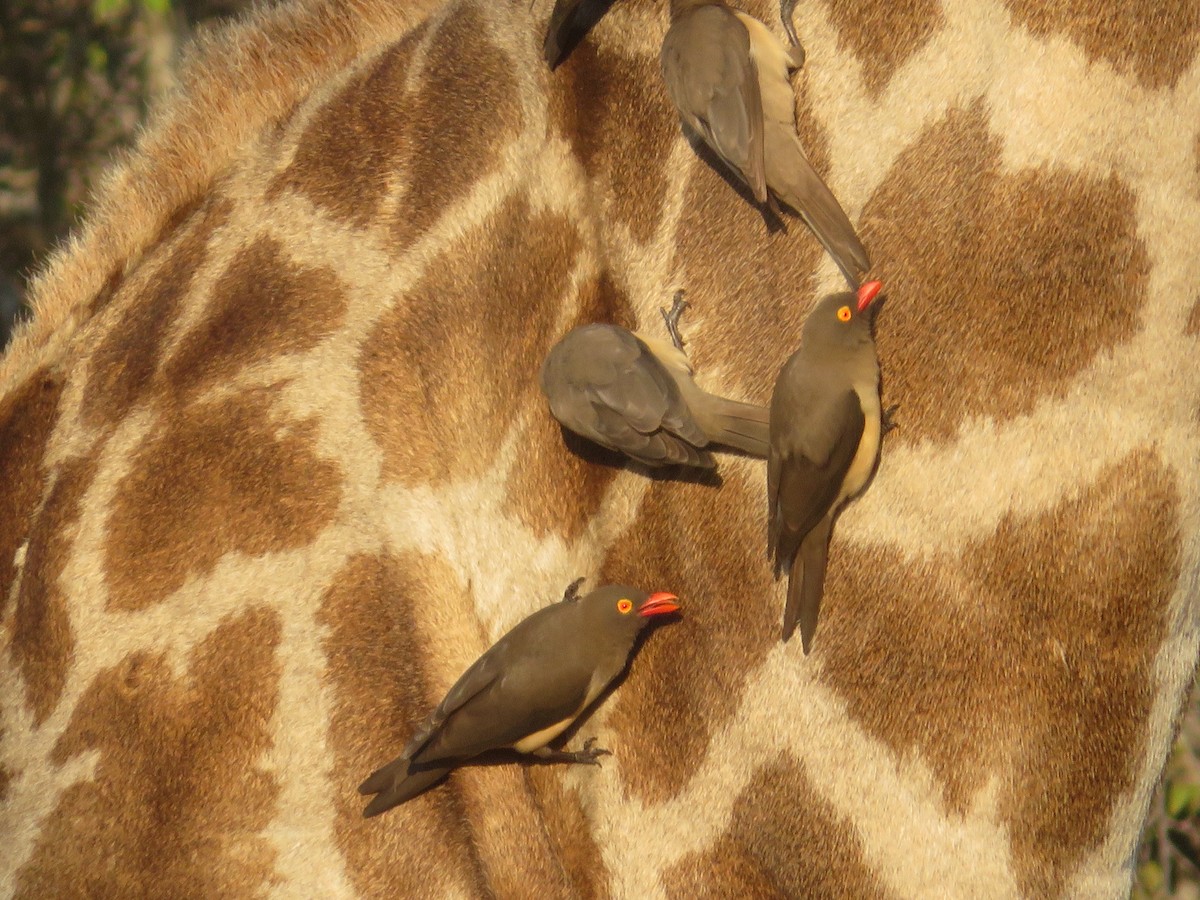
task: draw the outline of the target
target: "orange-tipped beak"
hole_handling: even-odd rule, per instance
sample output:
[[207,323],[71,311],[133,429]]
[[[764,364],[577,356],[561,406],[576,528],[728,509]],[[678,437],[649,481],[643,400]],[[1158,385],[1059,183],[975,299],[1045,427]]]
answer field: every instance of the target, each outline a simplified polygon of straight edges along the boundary
[[666,614],[678,611],[680,607],[676,595],[666,592],[655,592],[639,608],[639,615],[643,617]]
[[860,313],[866,309],[880,291],[882,287],[882,283],[876,280],[863,283],[858,290],[857,295],[858,301],[857,308]]

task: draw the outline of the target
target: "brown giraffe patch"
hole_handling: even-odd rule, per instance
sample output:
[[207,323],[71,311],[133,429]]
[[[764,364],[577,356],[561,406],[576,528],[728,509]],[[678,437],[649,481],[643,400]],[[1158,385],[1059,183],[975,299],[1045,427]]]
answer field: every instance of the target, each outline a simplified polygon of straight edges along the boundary
[[[261,755],[271,747],[270,723],[278,698],[280,622],[276,613],[260,608],[226,620],[193,649],[184,672],[176,676],[164,656],[142,652],[97,675],[82,696],[68,727],[52,752],[58,766],[83,753],[99,751],[94,777],[69,787],[44,823],[34,854],[17,876],[17,897],[130,896],[152,883],[156,896],[246,896],[262,892],[273,877],[273,850],[261,833],[273,814],[278,788],[273,778],[258,767]],[[153,881],[148,881],[147,860],[153,860]]]
[[405,83],[414,49],[424,37],[428,26],[424,23],[366,67],[314,115],[299,141],[299,146],[288,168],[276,177],[266,192],[269,201],[286,189],[296,190],[335,218],[360,228],[369,225],[377,216],[382,201],[401,161],[410,153]]
[[345,315],[347,299],[342,282],[330,268],[310,267],[292,261],[280,243],[271,237],[261,237],[236,255],[214,286],[206,316],[185,337],[164,370],[174,387],[185,391],[204,384],[224,382],[243,367],[275,355],[304,352],[338,329]]
[[903,0],[893,3],[867,4],[850,0],[825,0],[829,15],[838,32],[839,46],[851,49],[862,66],[862,76],[869,95],[876,100],[898,69],[927,44],[944,23],[941,5],[937,0]]
[[[689,341],[686,349],[696,369],[698,382],[705,387],[704,371],[718,365],[735,398],[766,404],[781,365],[798,344],[801,327],[813,300],[813,279],[823,249],[800,220],[788,216],[787,229],[768,232],[762,216],[706,166],[697,166],[689,185],[684,204],[695,211],[680,223],[677,245],[677,265],[682,264],[690,309],[684,314],[683,327]],[[728,253],[714,253],[713,247],[729,248]],[[778,339],[780,334],[792,335],[791,341]]]
[[[550,412],[544,397],[540,392],[523,445],[523,463],[513,473],[506,486],[504,513],[520,518],[541,540],[550,534],[558,534],[568,541],[575,540],[598,510],[604,495],[624,460],[562,429]],[[582,290],[578,315],[566,330],[591,322],[605,322],[632,329],[636,323],[628,299],[606,273]],[[598,458],[608,459],[613,465],[597,465]],[[546,485],[555,485],[555,490],[546,490]]]
[[529,788],[538,813],[543,820],[546,838],[556,857],[565,877],[570,896],[586,900],[601,900],[610,896],[607,871],[578,794],[563,787],[564,770],[558,767],[533,765],[526,769]]
[[120,482],[110,515],[105,552],[110,609],[139,610],[165,599],[190,576],[209,573],[225,553],[236,552],[255,556],[307,545],[333,516],[340,498],[340,474],[336,466],[314,455],[315,424],[283,421],[272,413],[270,388],[235,397],[173,410],[135,456],[130,473]]
[[213,198],[194,210],[173,242],[167,237],[162,249],[163,259],[148,280],[131,283],[128,278],[117,291],[106,335],[90,358],[88,382],[83,399],[83,413],[89,424],[114,423],[124,416],[144,394],[159,364],[164,338],[178,314],[180,302],[187,293],[200,266],[204,263],[213,233],[227,221],[232,211],[232,203],[225,199]]
[[454,15],[445,20],[431,39],[425,64],[430,70],[405,113],[409,118],[411,157],[408,168],[408,190],[399,202],[392,219],[392,236],[401,248],[425,234],[449,207],[500,165],[501,151],[516,138],[523,125],[513,61],[487,39],[490,28],[473,6],[460,3]]
[[887,302],[879,320],[878,341],[887,401],[901,404],[904,426],[896,435],[901,441],[950,440],[966,417],[974,415],[1005,419],[1028,413],[1045,394],[1062,394],[1075,376],[1101,352],[1133,336],[1146,294],[1149,266],[1146,250],[1136,231],[1135,196],[1120,180],[1042,168],[1007,175],[1000,168],[1001,141],[989,132],[986,109],[979,103],[967,110],[955,110],[929,128],[899,159],[864,211],[864,238],[877,262],[874,272],[883,280]]
[[1179,501],[1172,475],[1152,452],[1133,452],[1089,486],[1044,513],[1028,517],[1005,515],[993,535],[970,542],[961,552],[913,563],[884,547],[833,547],[818,653],[823,679],[846,700],[849,716],[890,747],[900,759],[916,751],[942,784],[945,804],[962,814],[991,778],[999,779],[1000,815],[1008,825],[1021,889],[1028,896],[1056,896],[1073,863],[1104,840],[1112,802],[1130,787],[1140,762],[1155,688],[1154,657],[1166,635],[1166,610],[1180,571]]
[[[100,290],[96,293],[86,308],[86,319],[90,319],[105,309],[117,293],[124,280],[124,271],[114,271],[108,276]],[[194,207],[187,207],[189,214]]]
[[336,840],[356,889],[367,896],[410,897],[458,892],[483,893],[487,887],[456,790],[443,783],[375,820],[360,817],[366,801],[355,789],[367,775],[396,756],[433,704],[426,659],[428,650],[414,626],[417,605],[436,604],[448,589],[462,590],[450,569],[436,557],[359,556],[349,560],[332,584],[316,617],[328,636],[322,641],[332,702],[328,739],[332,750]]
[[364,344],[361,359],[361,401],[367,425],[384,451],[384,477],[410,484],[437,484],[449,478],[479,476],[488,470],[516,415],[541,405],[536,370],[552,343],[551,330],[581,243],[576,230],[565,217],[531,210],[526,200],[515,196],[504,203],[492,217],[444,251],[442,259],[432,262],[424,279],[382,317]]
[[1197,297],[1189,314],[1185,327],[1185,334],[1189,336],[1195,336],[1200,335],[1200,297]]
[[635,240],[649,241],[661,222],[667,187],[667,163],[670,149],[679,132],[679,118],[663,87],[657,58],[633,58],[597,50],[593,42],[583,41],[551,77],[548,96],[552,125],[571,145],[586,174],[591,179],[603,178],[610,191],[608,213],[630,228]]
[[574,885],[598,878],[598,856],[574,801],[566,802],[557,783],[560,773],[528,773],[519,765],[462,768],[423,794],[371,821],[360,818],[365,799],[355,789],[372,770],[392,760],[439,697],[429,675],[430,630],[454,632],[463,622],[442,623],[469,607],[457,578],[445,563],[434,557],[406,554],[395,557],[360,557],[350,560],[324,601],[318,618],[329,629],[325,647],[335,697],[330,732],[334,753],[338,843],[359,890],[378,896],[423,896],[465,891],[500,896],[567,896]]
[[785,897],[823,898],[828,897],[886,898],[893,895],[870,869],[853,824],[842,819],[831,805],[816,791],[803,765],[781,760],[759,770],[734,803],[728,828],[710,849],[688,855],[664,874],[663,882],[668,898],[714,897],[743,898],[750,900]]
[[617,732],[622,750],[616,761],[631,793],[646,803],[664,802],[680,790],[692,774],[694,761],[703,757],[710,738],[738,708],[747,674],[777,642],[780,612],[773,599],[771,572],[765,558],[765,542],[730,541],[731,534],[766,535],[765,511],[742,476],[725,467],[723,486],[667,481],[654,484],[644,498],[637,519],[609,551],[597,582],[634,584],[648,591],[668,590],[681,597],[683,623],[658,629],[645,643],[633,663],[630,676],[612,700],[608,724]]
[[67,605],[67,597],[60,581],[74,539],[83,497],[95,473],[95,461],[75,459],[63,466],[47,500],[37,517],[31,534],[12,624],[12,658],[20,669],[25,686],[27,700],[33,712],[35,725],[41,725],[57,704],[66,681],[74,640]]
[[41,464],[55,421],[55,415],[63,385],[61,378],[43,369],[30,376],[23,384],[0,399],[0,467],[4,489],[0,494],[0,614],[5,613],[10,590],[17,571],[14,564],[15,555],[28,536],[32,517],[43,493],[45,477]]
[[1157,0],[1153,4],[1123,3],[1115,5],[1105,0],[1060,0],[1051,4],[1037,0],[1004,0],[1016,22],[1038,36],[1061,35],[1076,43],[1090,60],[1106,62],[1123,74],[1133,74],[1144,87],[1154,89],[1173,87],[1195,56],[1200,32],[1200,6],[1193,0]]

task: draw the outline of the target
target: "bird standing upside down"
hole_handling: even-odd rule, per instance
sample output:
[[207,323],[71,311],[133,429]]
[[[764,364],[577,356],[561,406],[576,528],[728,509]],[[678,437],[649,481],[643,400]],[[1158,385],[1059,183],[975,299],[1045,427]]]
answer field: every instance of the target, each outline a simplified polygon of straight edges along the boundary
[[884,423],[879,394],[880,373],[871,325],[877,306],[870,305],[882,286],[879,281],[865,282],[857,293],[841,293],[824,296],[804,323],[800,349],[785,362],[776,381],[770,407],[770,452],[768,457],[769,555],[774,554],[777,579],[783,566],[791,566],[781,639],[787,642],[799,621],[804,653],[809,653],[818,618],[833,522],[841,507],[864,489],[878,462]]
[[768,189],[803,218],[855,289],[870,266],[870,259],[844,210],[809,161],[795,132],[795,98],[787,72],[803,63],[803,51],[797,46],[787,47],[759,19],[716,0],[671,0],[671,25],[662,43],[661,64],[667,90],[687,129],[701,138],[748,187],[759,204],[768,201]]
[[550,761],[596,764],[599,756],[610,753],[587,742],[581,752],[552,751],[547,745],[571,725],[625,668],[638,635],[655,617],[678,611],[677,597],[664,591],[652,594],[625,585],[605,585],[580,598],[575,593],[581,578],[568,588],[562,601],[537,611],[512,628],[467,669],[417,731],[398,758],[370,775],[358,788],[361,794],[376,794],[364,810],[364,817],[372,817],[408,800],[430,787],[455,767],[488,750],[509,748]]

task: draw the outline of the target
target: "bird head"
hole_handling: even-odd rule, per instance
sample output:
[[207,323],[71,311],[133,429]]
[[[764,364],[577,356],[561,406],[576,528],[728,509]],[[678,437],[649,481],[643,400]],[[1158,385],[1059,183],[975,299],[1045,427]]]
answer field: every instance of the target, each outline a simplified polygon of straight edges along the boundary
[[874,302],[883,285],[878,281],[869,281],[861,285],[857,292],[843,292],[827,295],[819,301],[804,323],[802,340],[807,344],[811,342],[820,346],[849,349],[872,340],[871,327],[878,304]]
[[633,635],[661,616],[678,611],[680,607],[674,594],[666,592],[648,593],[637,588],[614,584],[597,588],[581,600],[585,613],[598,627],[619,629]]

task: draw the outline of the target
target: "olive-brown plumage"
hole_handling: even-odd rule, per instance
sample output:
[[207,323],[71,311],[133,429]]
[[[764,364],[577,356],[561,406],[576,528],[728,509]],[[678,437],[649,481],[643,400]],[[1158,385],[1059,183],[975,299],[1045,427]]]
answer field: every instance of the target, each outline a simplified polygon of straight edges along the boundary
[[880,288],[879,282],[867,282],[856,293],[833,294],[821,299],[804,324],[800,347],[781,368],[772,394],[768,467],[769,533],[767,552],[775,557],[776,577],[788,566],[789,582],[781,639],[787,641],[799,623],[804,653],[810,652],[822,598],[828,546],[834,519],[842,506],[862,491],[878,463],[882,430],[878,363],[872,331],[873,300]]
[[554,416],[565,428],[649,466],[681,464],[711,469],[715,463],[707,449],[711,442],[734,447],[761,458],[767,456],[768,409],[707,393],[695,384],[687,357],[672,345],[609,324],[591,324],[574,328],[551,349],[540,372],[540,384]]
[[666,88],[687,129],[701,138],[748,187],[758,203],[767,202],[769,190],[803,218],[855,288],[870,265],[869,257],[841,205],[808,160],[796,134],[795,99],[787,72],[803,63],[803,50],[785,45],[760,21],[717,0],[671,0],[671,24],[662,44],[661,63]]
[[560,602],[536,611],[505,634],[462,675],[420,727],[397,759],[373,773],[358,787],[361,794],[376,794],[364,811],[365,818],[377,815],[419,794],[457,766],[486,751],[508,748],[549,760],[593,764],[606,750],[592,748],[589,742],[581,752],[554,752],[546,745],[568,728],[626,666],[638,634],[657,616],[677,611],[676,596],[663,592],[652,594],[625,585],[607,585],[578,598],[574,583]]

